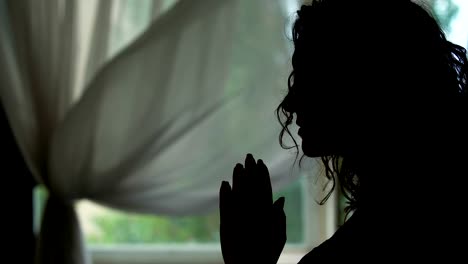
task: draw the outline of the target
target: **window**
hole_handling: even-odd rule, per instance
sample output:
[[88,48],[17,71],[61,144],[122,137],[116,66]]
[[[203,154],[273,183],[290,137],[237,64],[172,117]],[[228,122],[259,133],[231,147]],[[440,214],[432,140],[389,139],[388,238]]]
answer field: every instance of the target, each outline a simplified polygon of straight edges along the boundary
[[468,47],[468,2],[463,0],[432,0],[434,7],[434,11],[446,33],[448,39],[454,43],[466,48]]
[[[204,215],[185,217],[172,217],[134,214],[118,211],[95,204],[89,201],[81,201],[76,205],[82,229],[96,264],[111,263],[115,264],[162,263],[223,263],[219,245],[219,218],[217,209]],[[232,118],[243,120],[250,111],[258,111],[259,108],[269,110],[264,114],[274,116],[273,108],[278,104],[272,96],[267,97],[258,89],[248,89],[257,83],[253,82],[260,78],[265,87],[286,89],[286,82],[290,69],[290,61],[291,42],[285,37],[287,24],[297,8],[297,0],[258,0],[254,1],[244,0],[239,5],[239,16],[233,43],[229,75],[224,88],[226,94],[236,94],[242,89],[249,94],[241,112],[233,111]],[[288,242],[280,263],[297,263],[303,255],[331,234],[335,227],[333,219],[335,212],[332,200],[325,208],[313,202],[321,197],[314,184],[315,171],[304,170],[298,179],[275,194],[275,198],[282,196],[286,197],[285,209],[287,217]],[[135,1],[129,0],[118,0],[112,9],[112,25],[107,50],[109,57],[113,56],[134,39],[149,23],[153,12],[161,13],[177,1],[173,0],[161,1],[162,5],[155,11],[150,0]],[[35,232],[39,230],[41,215],[47,194],[43,188],[37,187],[35,194]],[[226,124],[226,134],[238,133],[227,119]],[[246,120],[253,123],[259,120]]]
[[[99,264],[112,263],[117,264],[122,263],[222,263],[219,244],[219,215],[217,209],[205,215],[186,217],[174,217],[131,214],[107,208],[88,201],[80,201],[77,206],[80,222],[86,241],[90,247],[94,263]],[[321,198],[317,193],[315,183],[315,175],[312,170],[308,173],[302,172],[300,177],[280,191],[274,193],[275,199],[281,196],[286,196],[285,211],[287,218],[287,229],[288,241],[282,256],[280,263],[296,263],[312,248],[332,234],[335,228],[334,221],[335,210],[333,198],[326,206],[319,206],[315,201]],[[35,191],[35,214],[36,218],[35,227],[36,233],[39,227],[39,221],[47,194],[43,187],[37,187]]]
[[[205,215],[186,217],[173,217],[131,214],[114,210],[84,200],[76,206],[86,240],[90,247],[95,264],[118,263],[222,263],[219,245],[219,221],[217,209]],[[300,258],[312,248],[332,234],[336,228],[336,220],[343,222],[342,216],[337,214],[338,208],[342,208],[344,198],[332,196],[325,206],[320,206],[315,202],[322,197],[322,192],[318,191],[315,179],[318,171],[310,170],[303,170],[295,182],[275,193],[275,197],[286,196],[285,208],[287,220],[288,243],[279,263],[297,263]],[[237,29],[240,36],[236,41],[228,84],[225,88],[227,93],[235,92],[236,87],[250,87],[251,75],[260,76],[266,80],[271,81],[271,85],[285,85],[289,69],[284,68],[284,62],[288,60],[287,54],[272,54],[271,50],[281,50],[285,44],[259,26],[258,21],[251,19],[248,12],[255,13],[260,8],[271,8],[273,2],[269,0],[247,1],[240,21],[243,21]],[[468,6],[464,0],[441,1],[433,0],[433,4],[436,12],[447,31],[450,39],[464,47],[468,44],[467,26]],[[147,20],[140,15],[150,1],[121,1],[135,25],[121,24],[111,36],[109,53],[113,54],[133,37],[128,36],[128,27],[132,27],[132,32],[142,31]],[[269,25],[269,30],[285,29],[285,23],[297,7],[297,0],[277,1],[282,8],[283,14],[266,16],[262,23]],[[35,194],[35,229],[37,233],[43,204],[47,195],[43,188],[37,187]],[[262,66],[259,62],[277,65],[279,71],[275,72],[262,71]],[[254,97],[259,95],[252,91],[252,102],[246,102],[246,107],[259,102]],[[258,26],[258,35],[249,34]],[[255,70],[247,69],[244,65],[252,65]],[[278,76],[276,72],[285,72],[283,76]],[[175,1],[163,1],[166,5]],[[144,17],[150,17],[148,12]],[[271,18],[286,18],[276,20]]]

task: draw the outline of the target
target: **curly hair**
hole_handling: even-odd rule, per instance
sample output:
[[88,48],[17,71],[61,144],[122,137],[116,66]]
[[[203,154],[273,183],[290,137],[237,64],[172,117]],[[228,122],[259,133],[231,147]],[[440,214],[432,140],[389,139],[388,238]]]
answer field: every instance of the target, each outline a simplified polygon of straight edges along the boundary
[[[372,20],[384,29],[384,34],[367,37],[364,41],[381,36],[386,42],[376,42],[371,49],[364,51],[369,53],[384,50],[388,48],[399,49],[403,52],[402,58],[408,61],[408,66],[400,71],[402,80],[409,77],[417,80],[407,82],[413,85],[417,82],[418,88],[425,89],[423,93],[432,93],[437,96],[446,96],[450,99],[459,98],[462,104],[466,105],[468,94],[467,95],[468,65],[466,51],[463,47],[454,44],[447,40],[443,31],[431,13],[421,6],[408,0],[404,1],[364,1],[317,0],[308,5],[303,5],[297,13],[297,18],[292,29],[292,34],[295,50],[293,57],[293,70],[288,79],[288,95],[294,93],[293,87],[295,74],[294,61],[301,58],[301,67],[306,67],[310,60],[308,50],[312,43],[317,41],[317,31],[324,32],[338,29],[330,24],[331,17],[341,19],[338,23],[343,23],[358,20],[363,23],[368,23]],[[332,188],[319,203],[324,205],[338,184],[348,204],[344,212],[348,213],[359,207],[361,190],[361,182],[359,176],[359,166],[353,156],[339,155],[321,156],[327,179],[332,182]],[[286,104],[294,103],[286,100],[287,95],[276,109],[277,118],[282,127],[279,137],[280,146],[286,149],[297,148],[296,161],[299,154],[298,145],[291,132],[288,128],[293,122],[294,114]],[[287,146],[283,140],[286,133],[292,138],[295,146]],[[359,29],[356,25],[364,25],[355,23],[351,26],[351,30]],[[420,80],[423,73],[425,81]],[[368,11],[370,6],[374,13]],[[302,155],[299,165],[305,156]],[[414,93],[419,94],[420,90]],[[379,64],[374,67],[379,68]],[[410,62],[408,57],[412,58]]]

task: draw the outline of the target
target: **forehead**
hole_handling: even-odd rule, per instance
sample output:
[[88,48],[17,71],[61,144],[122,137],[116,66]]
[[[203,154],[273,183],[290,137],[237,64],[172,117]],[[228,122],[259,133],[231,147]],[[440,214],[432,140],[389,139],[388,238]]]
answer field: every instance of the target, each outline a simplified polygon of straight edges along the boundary
[[338,38],[335,36],[331,36],[315,34],[312,38],[303,38],[299,37],[295,42],[293,56],[292,55],[293,66],[301,66],[323,64],[334,64],[346,62],[348,58],[352,57],[353,53],[357,53],[357,50],[349,40]]

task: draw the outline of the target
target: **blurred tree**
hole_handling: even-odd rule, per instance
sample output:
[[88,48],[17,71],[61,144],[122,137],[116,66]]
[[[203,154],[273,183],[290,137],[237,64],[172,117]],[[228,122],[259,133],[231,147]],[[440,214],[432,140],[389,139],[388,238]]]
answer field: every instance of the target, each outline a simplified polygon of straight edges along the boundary
[[452,20],[455,18],[458,13],[459,9],[458,5],[456,4],[451,0],[427,0],[427,1],[434,15],[435,14],[441,26],[445,32],[450,32],[450,28]]
[[[97,232],[90,232],[85,234],[87,241],[93,244],[120,244],[157,243],[161,244],[174,243],[211,243],[219,241],[219,218],[218,211],[202,216],[178,217],[159,216],[135,214],[130,214],[113,210],[107,209],[104,213],[91,217],[93,222],[97,228]],[[300,181],[296,181],[284,190],[274,194],[275,199],[283,196],[287,197],[285,205],[285,212],[288,217],[287,225],[288,239],[288,243],[301,243],[303,240],[303,200],[303,194]]]

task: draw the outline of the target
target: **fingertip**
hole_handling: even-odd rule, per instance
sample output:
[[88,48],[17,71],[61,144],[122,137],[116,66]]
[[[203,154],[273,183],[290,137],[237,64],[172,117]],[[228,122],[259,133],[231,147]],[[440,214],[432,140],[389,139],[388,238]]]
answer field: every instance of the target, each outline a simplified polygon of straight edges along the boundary
[[227,181],[222,181],[221,188],[220,187],[220,192],[223,194],[229,193],[231,191],[231,187],[229,182]]
[[237,178],[242,172],[243,171],[243,167],[242,164],[239,163],[238,162],[234,168],[233,173],[233,178]]
[[264,160],[259,159],[257,164],[260,171],[261,171],[266,175],[268,176],[269,179],[269,172],[268,168],[263,161]]
[[284,207],[285,201],[285,197],[281,197],[277,200],[279,200],[279,205],[282,210]]
[[254,165],[256,163],[254,158],[252,154],[250,153],[249,152],[246,156],[245,162],[246,166],[246,167],[250,165]]
[[230,183],[227,181],[222,181],[222,187],[225,188],[230,188]]
[[284,209],[285,199],[285,197],[281,197],[277,199],[274,203],[274,204],[276,208],[281,210]]

